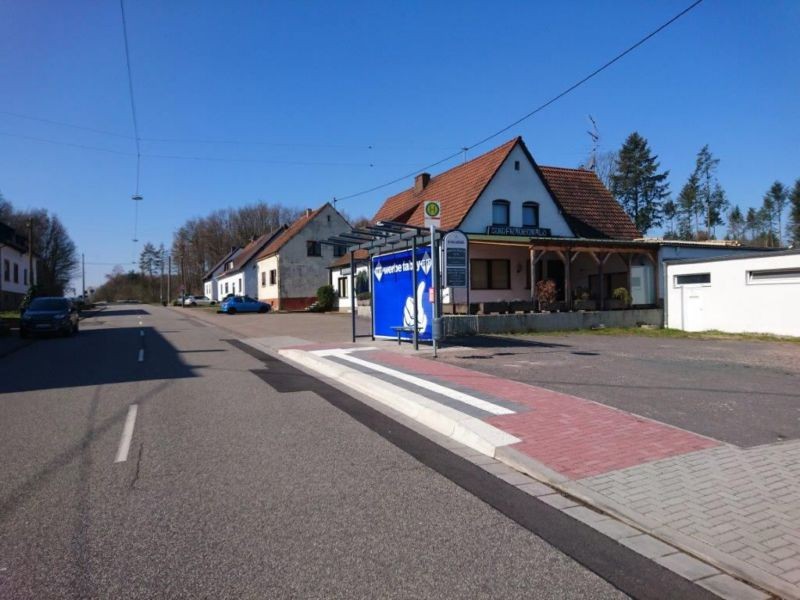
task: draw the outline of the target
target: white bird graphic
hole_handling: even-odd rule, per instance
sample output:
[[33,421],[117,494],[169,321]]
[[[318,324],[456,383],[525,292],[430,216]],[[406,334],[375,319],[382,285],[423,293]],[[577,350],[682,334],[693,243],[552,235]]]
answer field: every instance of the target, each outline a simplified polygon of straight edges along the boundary
[[[426,284],[424,281],[419,283],[417,290],[417,329],[419,333],[423,333],[427,326],[428,319],[423,307],[423,300]],[[405,302],[403,323],[405,327],[414,327],[414,298],[410,295]]]

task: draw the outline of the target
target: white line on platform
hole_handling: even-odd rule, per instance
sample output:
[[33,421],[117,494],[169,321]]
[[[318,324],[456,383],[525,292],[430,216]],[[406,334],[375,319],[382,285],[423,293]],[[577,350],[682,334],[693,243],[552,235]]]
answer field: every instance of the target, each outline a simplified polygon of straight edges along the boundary
[[138,408],[138,404],[130,404],[123,430],[121,440],[115,460],[115,463],[126,461],[128,456]]
[[138,358],[138,362],[143,362],[144,360],[144,350],[143,348],[139,350]]
[[435,383],[412,375],[352,356],[345,350],[338,353],[327,353],[347,361],[396,378],[421,387],[435,393],[440,394],[480,409],[495,415],[502,415],[515,414],[515,411],[509,409],[470,395]]

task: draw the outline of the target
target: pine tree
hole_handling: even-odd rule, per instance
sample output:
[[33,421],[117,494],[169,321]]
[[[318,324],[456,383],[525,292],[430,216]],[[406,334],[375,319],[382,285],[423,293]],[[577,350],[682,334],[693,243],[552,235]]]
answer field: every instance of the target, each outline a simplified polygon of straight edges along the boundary
[[643,235],[650,229],[661,224],[662,204],[669,191],[669,185],[666,181],[669,171],[659,172],[659,163],[656,155],[652,155],[646,139],[641,136],[636,131],[628,136],[619,153],[615,171],[611,177],[611,191]]
[[778,245],[782,244],[782,215],[785,209],[788,197],[788,192],[781,182],[775,181],[767,192],[765,199],[765,205],[767,196],[769,199],[769,203],[773,213],[771,219],[772,231],[776,233]]
[[788,241],[794,248],[800,248],[800,177],[796,181],[788,197],[790,205],[790,220],[787,231]]
[[[678,196],[678,205],[680,213],[679,226],[679,231],[682,239],[699,239],[699,218],[703,211],[703,207],[699,199],[699,182],[696,173],[692,173]],[[691,227],[694,222],[694,228]]]
[[675,226],[675,222],[679,215],[679,207],[671,198],[663,203],[662,212],[663,216],[667,223],[665,232],[664,233],[664,238],[671,239],[678,237],[678,232]]
[[760,233],[761,226],[758,211],[753,207],[749,207],[747,213],[745,220],[745,236],[749,230],[749,241],[754,242]]
[[696,158],[695,174],[698,182],[698,201],[705,214],[705,223],[708,236],[713,237],[716,225],[722,225],[721,208],[718,204],[720,200],[717,194],[718,183],[716,177],[716,170],[720,161],[712,155],[707,144],[699,151]]
[[734,205],[728,213],[728,237],[733,240],[742,241],[745,231],[746,224],[745,219],[738,205]]

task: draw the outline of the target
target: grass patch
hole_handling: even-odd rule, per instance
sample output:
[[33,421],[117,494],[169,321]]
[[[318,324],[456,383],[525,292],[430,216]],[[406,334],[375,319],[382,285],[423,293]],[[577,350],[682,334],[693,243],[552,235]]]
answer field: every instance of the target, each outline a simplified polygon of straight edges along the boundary
[[20,318],[20,313],[17,309],[13,311],[0,311],[0,319],[16,319]]
[[679,339],[729,340],[779,342],[800,344],[800,337],[779,336],[770,334],[740,333],[731,333],[714,330],[699,332],[689,332],[675,329],[635,327],[626,328],[616,327],[609,327],[601,329],[565,330],[551,331],[534,331],[524,334],[515,334],[519,335],[553,336],[572,335],[621,336],[625,335],[656,338]]

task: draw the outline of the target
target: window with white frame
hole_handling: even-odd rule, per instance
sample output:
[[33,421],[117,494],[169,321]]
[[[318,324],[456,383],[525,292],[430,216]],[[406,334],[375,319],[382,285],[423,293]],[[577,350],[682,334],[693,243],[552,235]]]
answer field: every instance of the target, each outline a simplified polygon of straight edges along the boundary
[[348,286],[347,285],[347,277],[339,277],[337,283],[337,293],[339,298],[345,298],[348,296],[347,291]]
[[277,276],[277,271],[276,269],[272,269],[269,273],[269,283],[270,285],[274,285],[276,284]]
[[693,273],[689,274],[674,275],[674,286],[697,285],[709,285],[711,282],[711,273]]
[[788,268],[765,269],[757,270],[751,270],[747,272],[747,284],[775,284],[800,283],[800,268],[794,267]]
[[261,286],[264,287],[266,286],[266,271],[262,271],[261,274]]

